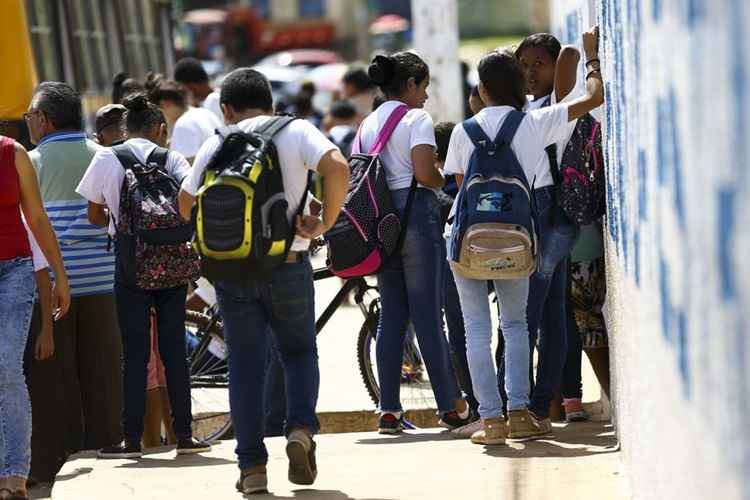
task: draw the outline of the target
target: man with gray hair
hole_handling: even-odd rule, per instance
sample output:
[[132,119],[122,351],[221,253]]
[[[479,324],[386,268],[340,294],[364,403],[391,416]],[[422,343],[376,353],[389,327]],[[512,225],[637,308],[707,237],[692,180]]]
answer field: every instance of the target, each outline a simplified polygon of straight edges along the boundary
[[[113,289],[115,256],[109,249],[106,229],[91,225],[88,220],[87,203],[75,190],[95,153],[102,148],[87,138],[83,130],[82,105],[78,93],[65,82],[43,82],[36,90],[25,118],[32,142],[37,146],[30,155],[38,176],[44,204],[59,240],[67,273],[70,281],[72,299],[69,314],[54,325],[56,369],[51,371],[49,383],[39,383],[38,392],[31,396],[43,406],[47,393],[62,390],[65,396],[65,405],[39,414],[39,420],[34,421],[34,436],[45,436],[45,442],[39,444],[39,452],[50,460],[65,460],[66,456],[81,449],[97,449],[121,441],[120,417],[122,404],[121,359],[122,346],[117,323]],[[32,456],[36,450],[32,439]],[[32,457],[33,464],[42,465]]]

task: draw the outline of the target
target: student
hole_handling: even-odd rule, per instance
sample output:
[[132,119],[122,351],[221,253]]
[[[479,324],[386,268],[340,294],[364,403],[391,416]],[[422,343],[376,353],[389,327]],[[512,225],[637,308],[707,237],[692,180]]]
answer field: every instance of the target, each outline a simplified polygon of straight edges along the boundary
[[[568,265],[568,257],[579,233],[579,228],[569,220],[556,203],[550,163],[548,159],[548,170],[536,179],[541,258],[537,270],[530,280],[527,314],[532,354],[539,334],[539,357],[529,410],[540,420],[547,421],[550,414],[550,404],[560,384],[567,351],[567,331],[566,296]],[[517,48],[515,54],[523,69],[527,83],[527,93],[530,97],[526,110],[532,110],[562,102],[570,102],[584,93],[576,88],[576,78],[580,56],[578,50],[571,46],[562,47],[556,38],[546,33],[539,33],[526,38]],[[574,120],[564,126],[559,137],[554,142],[554,152],[557,165],[561,162],[563,153],[576,125]],[[599,62],[595,53],[586,57],[587,71],[599,68]]]
[[169,141],[170,149],[183,155],[188,161],[192,162],[200,147],[207,139],[215,134],[216,130],[224,125],[213,113],[203,108],[189,106],[186,89],[176,82],[162,79],[156,81],[149,91],[149,99],[160,108],[166,118],[170,137]]
[[[380,393],[379,433],[400,433],[403,429],[402,417],[403,411],[399,396],[403,349],[408,322],[411,318],[437,403],[441,425],[451,429],[465,425],[469,421],[470,409],[459,393],[442,324],[442,279],[444,254],[441,244],[440,208],[434,190],[444,186],[443,174],[435,167],[435,137],[432,119],[423,109],[430,80],[429,68],[423,60],[409,51],[389,56],[376,56],[369,68],[369,76],[384,94],[385,102],[363,121],[360,132],[361,150],[368,151],[392,112],[401,105],[411,108],[397,126],[381,155],[391,196],[402,220],[402,244],[377,275],[382,307],[378,328],[376,353]],[[409,214],[406,209],[413,181],[416,185]]]
[[[326,232],[336,221],[348,187],[349,170],[346,161],[335,146],[317,129],[306,120],[294,120],[276,135],[274,140],[282,173],[285,197],[288,202],[287,216],[292,222],[307,187],[308,172],[316,171],[323,177],[326,196],[321,217],[310,215],[300,216],[296,222],[297,235],[286,262],[274,270],[273,278],[258,280],[243,285],[217,280],[215,284],[217,297],[224,322],[225,337],[229,348],[229,383],[230,405],[237,441],[236,451],[241,472],[235,487],[244,494],[267,490],[266,466],[268,455],[263,439],[263,396],[268,337],[271,330],[280,354],[287,387],[286,449],[289,460],[289,480],[296,484],[312,485],[317,475],[313,436],[320,428],[315,412],[319,387],[319,371],[314,320],[314,288],[309,253],[309,240]],[[270,83],[259,71],[242,67],[229,74],[222,84],[221,103],[226,123],[236,124],[245,131],[253,131],[268,121],[274,115]],[[219,135],[209,139],[202,147],[180,193],[180,209],[184,218],[188,220],[207,165],[220,145]]]
[[94,138],[97,143],[105,147],[113,146],[125,142],[126,136],[124,128],[123,117],[127,109],[120,104],[110,104],[102,107],[96,112],[95,119],[95,131]]
[[[32,142],[38,146],[28,154],[36,169],[43,200],[59,241],[71,286],[71,309],[69,314],[54,324],[57,356],[61,364],[66,404],[55,413],[45,415],[46,424],[55,429],[64,421],[65,431],[54,434],[55,441],[47,445],[54,449],[65,448],[68,454],[84,449],[95,449],[118,442],[122,439],[120,422],[122,395],[121,365],[122,345],[118,327],[113,289],[114,277],[114,256],[109,249],[106,230],[90,224],[87,215],[87,203],[75,190],[92,158],[102,147],[87,138],[83,130],[83,112],[80,96],[68,84],[61,82],[43,82],[36,90],[25,117]],[[37,393],[40,398],[54,397],[55,384],[39,384],[48,396]]]
[[[35,286],[32,253],[23,219],[27,221],[29,229],[39,243],[45,258],[51,262],[55,275],[55,284],[50,294],[45,296],[51,308],[45,308],[46,312],[55,314],[54,318],[59,319],[67,313],[70,306],[70,291],[62,257],[54,231],[45,211],[32,164],[25,149],[11,139],[0,136],[0,360],[0,379],[2,383],[2,403],[0,409],[0,497],[27,499],[26,483],[30,470],[31,409],[23,368],[24,354],[34,301]],[[41,341],[39,356],[50,354]]]
[[[454,277],[450,269],[447,259],[443,259],[444,263],[443,276],[443,299],[445,320],[452,360],[454,365],[458,383],[471,410],[473,419],[478,415],[478,402],[474,395],[466,352],[466,337],[464,323]],[[436,168],[443,171],[450,139],[455,124],[451,122],[440,122],[435,126],[436,150]],[[440,191],[436,191],[441,209],[441,226],[445,226],[458,191],[455,176],[451,175],[445,175],[446,183]],[[481,429],[481,421],[475,420],[450,432],[452,436],[458,438],[470,438],[473,433]]]
[[208,75],[200,61],[194,58],[182,58],[175,64],[174,75],[174,80],[178,82],[187,88],[191,95],[191,105],[209,110],[222,122],[223,116],[220,105],[219,98],[220,94],[218,90],[214,90],[210,85]]
[[361,122],[372,111],[373,103],[376,93],[376,88],[365,69],[360,66],[353,66],[342,76],[342,97],[352,103],[357,111],[358,119]]
[[[463,313],[467,336],[467,353],[475,394],[479,402],[479,412],[483,422],[483,429],[472,436],[472,441],[478,444],[502,444],[506,437],[506,425],[503,419],[502,406],[490,347],[492,331],[486,281],[469,279],[454,273]],[[550,429],[549,420],[536,417],[527,410],[529,402],[529,350],[526,307],[529,296],[529,279],[495,280],[494,284],[501,307],[501,325],[506,347],[505,356],[507,371],[506,386],[509,398],[508,407],[508,438],[526,438],[547,434]],[[528,180],[544,186],[550,184],[548,163],[544,147],[557,141],[567,133],[566,123],[575,120],[601,103],[603,98],[601,75],[596,71],[588,74],[586,95],[572,102],[529,112],[523,118],[511,143],[511,149],[516,156]],[[519,63],[510,52],[493,52],[483,58],[479,65],[480,95],[487,107],[474,117],[488,137],[495,138],[509,113],[524,108],[526,82]],[[475,147],[462,125],[454,128],[445,165],[445,174],[455,174],[459,183],[463,182],[465,171]],[[588,58],[597,57],[597,29],[584,34],[584,46]],[[536,197],[542,213],[548,213],[550,201],[542,197]]]
[[[107,227],[115,242],[116,265],[115,278],[118,317],[123,345],[124,410],[123,415],[124,440],[121,444],[101,448],[99,458],[140,458],[142,454],[141,441],[144,429],[145,397],[148,359],[151,351],[150,329],[151,307],[155,307],[157,320],[159,351],[165,366],[175,433],[177,437],[177,455],[209,451],[211,447],[192,438],[192,422],[189,375],[184,336],[186,285],[148,291],[135,285],[131,276],[127,276],[121,252],[123,236],[118,233],[116,225],[121,216],[133,218],[133,214],[120,214],[121,194],[126,172],[114,150],[108,148],[97,152],[77,188],[77,192],[89,202],[89,220],[94,224]],[[155,149],[166,144],[167,130],[165,117],[155,105],[148,102],[144,93],[128,96],[123,103],[128,110],[125,116],[126,129],[130,138],[120,147],[128,147],[139,161],[144,162]],[[187,174],[190,166],[181,154],[169,150],[164,168],[168,175],[180,183]]]
[[[334,102],[328,114],[325,118],[323,123],[328,137],[341,151],[344,156],[348,158],[351,152],[353,142],[359,124],[357,111],[353,104],[349,101],[344,100]],[[316,198],[320,199],[321,197],[316,194]]]

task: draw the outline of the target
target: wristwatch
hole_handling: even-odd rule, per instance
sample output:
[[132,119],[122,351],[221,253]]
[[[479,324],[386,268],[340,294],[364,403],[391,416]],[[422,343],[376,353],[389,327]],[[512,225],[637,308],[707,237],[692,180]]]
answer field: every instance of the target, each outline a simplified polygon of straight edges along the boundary
[[597,57],[586,62],[585,66],[586,66],[587,71],[591,72],[592,71],[596,71],[600,70],[600,61]]

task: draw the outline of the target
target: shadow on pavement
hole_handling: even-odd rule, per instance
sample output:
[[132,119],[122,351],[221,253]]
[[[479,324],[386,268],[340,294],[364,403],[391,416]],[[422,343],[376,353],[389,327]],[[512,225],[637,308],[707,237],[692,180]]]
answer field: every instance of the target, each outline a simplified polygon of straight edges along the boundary
[[184,455],[177,458],[172,457],[158,459],[145,456],[137,460],[119,465],[115,468],[122,469],[164,468],[177,468],[194,467],[217,466],[237,463],[231,460],[201,455],[192,455],[184,456]]
[[278,496],[272,493],[257,495],[258,494],[248,495],[244,495],[244,498],[261,500],[280,499],[310,499],[333,500],[398,500],[396,499],[390,499],[369,497],[365,498],[354,498],[339,490],[324,490],[302,489],[293,491],[293,496]]
[[357,440],[356,444],[374,444],[378,445],[389,444],[400,444],[424,442],[439,441],[452,441],[453,439],[448,432],[434,433],[426,433],[428,434],[419,433],[419,429],[414,431],[409,431],[394,436],[382,435],[373,433],[373,435],[378,437],[361,439]]
[[83,467],[75,469],[72,473],[62,475],[58,475],[55,479],[55,482],[70,480],[82,475],[88,474],[92,472],[94,468],[88,467]]

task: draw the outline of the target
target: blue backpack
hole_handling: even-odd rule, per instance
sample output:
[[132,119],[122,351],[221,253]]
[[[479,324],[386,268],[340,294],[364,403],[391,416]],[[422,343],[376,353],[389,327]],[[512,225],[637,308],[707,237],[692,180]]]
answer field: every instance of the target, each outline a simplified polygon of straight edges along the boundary
[[466,278],[488,280],[526,278],[535,271],[537,258],[537,238],[535,224],[535,206],[532,188],[510,145],[525,114],[514,110],[507,115],[495,140],[490,140],[473,117],[462,125],[475,146],[458,196],[452,231],[452,244],[449,257],[451,267],[458,274]]

